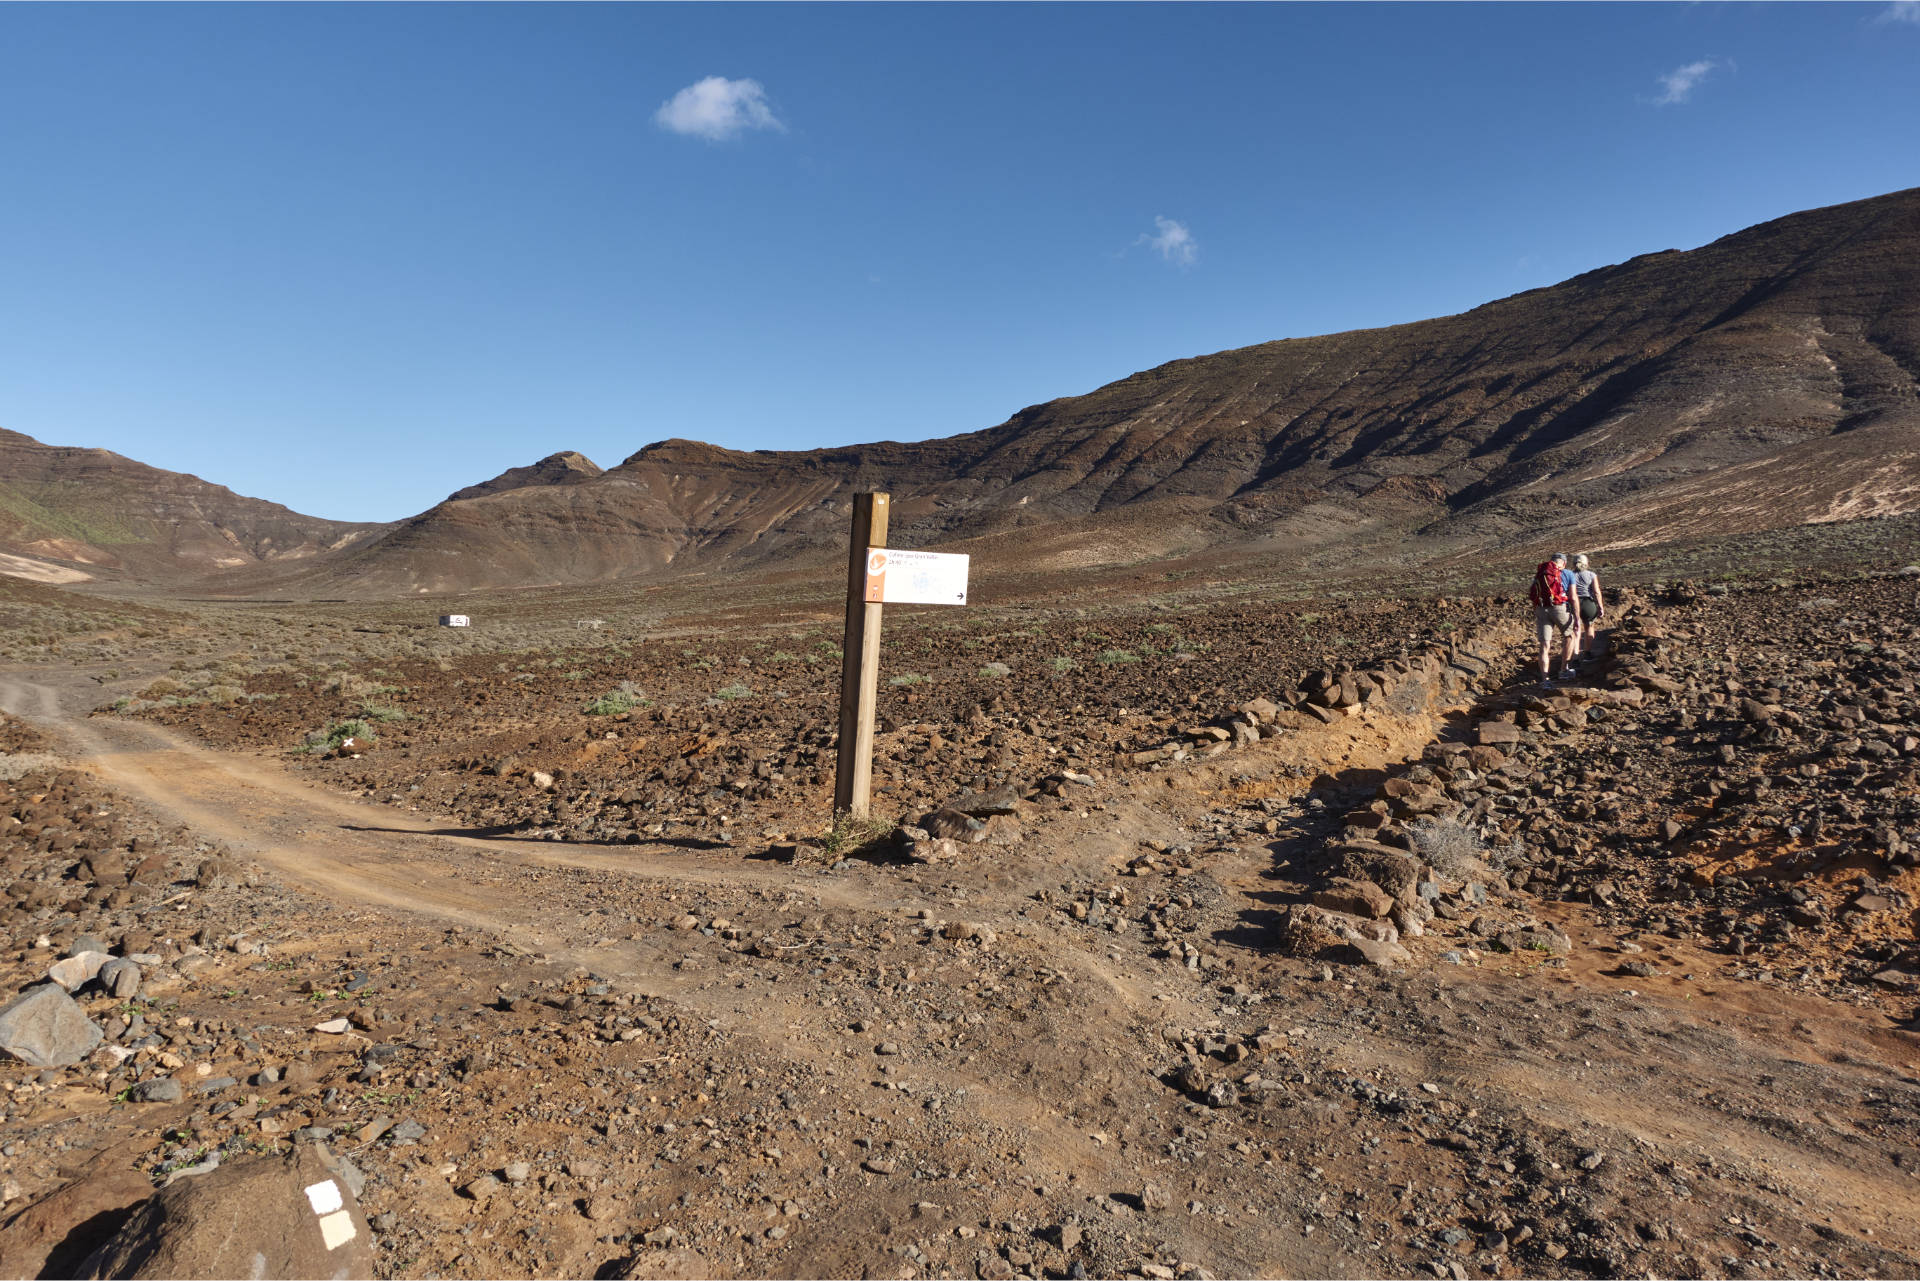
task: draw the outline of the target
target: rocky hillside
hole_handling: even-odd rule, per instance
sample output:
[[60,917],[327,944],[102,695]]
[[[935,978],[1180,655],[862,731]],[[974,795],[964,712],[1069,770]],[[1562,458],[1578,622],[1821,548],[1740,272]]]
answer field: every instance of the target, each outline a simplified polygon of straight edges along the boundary
[[102,578],[170,581],[269,563],[306,559],[354,547],[385,527],[333,521],[301,515],[275,503],[241,496],[191,475],[157,469],[105,450],[47,445],[22,434],[0,429],[0,572],[56,583]]
[[667,570],[764,565],[828,550],[843,535],[849,495],[870,487],[894,493],[894,541],[900,546],[973,539],[984,556],[1005,549],[1036,563],[1126,561],[1236,542],[1287,556],[1424,554],[1525,545],[1541,531],[1599,547],[1904,511],[1920,506],[1920,189],[1763,223],[1695,250],[1654,253],[1439,320],[1267,344],[1172,362],[1083,395],[1028,408],[994,429],[911,445],[891,442],[814,451],[742,453],[679,439],[650,445],[597,478],[540,464],[557,481],[467,491],[327,564],[327,587],[361,594],[593,580]]

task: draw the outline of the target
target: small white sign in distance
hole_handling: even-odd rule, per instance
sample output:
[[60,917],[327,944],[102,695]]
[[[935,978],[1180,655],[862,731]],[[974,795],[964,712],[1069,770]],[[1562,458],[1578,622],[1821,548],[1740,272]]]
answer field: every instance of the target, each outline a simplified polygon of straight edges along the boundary
[[962,605],[966,603],[969,556],[885,548],[870,548],[867,563],[865,600],[870,603],[913,603]]

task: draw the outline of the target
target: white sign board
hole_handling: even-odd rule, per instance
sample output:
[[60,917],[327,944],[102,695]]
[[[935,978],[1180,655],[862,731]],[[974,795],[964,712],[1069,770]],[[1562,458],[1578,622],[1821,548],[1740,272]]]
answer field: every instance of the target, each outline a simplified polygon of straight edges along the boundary
[[870,548],[867,561],[865,600],[870,603],[915,603],[961,605],[966,603],[969,556],[884,548]]

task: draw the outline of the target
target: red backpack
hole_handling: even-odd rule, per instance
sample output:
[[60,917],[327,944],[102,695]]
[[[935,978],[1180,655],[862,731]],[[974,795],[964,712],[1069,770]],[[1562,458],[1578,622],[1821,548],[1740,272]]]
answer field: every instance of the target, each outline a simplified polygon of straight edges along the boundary
[[1552,560],[1542,562],[1537,568],[1528,599],[1537,608],[1565,607],[1570,604],[1561,570]]

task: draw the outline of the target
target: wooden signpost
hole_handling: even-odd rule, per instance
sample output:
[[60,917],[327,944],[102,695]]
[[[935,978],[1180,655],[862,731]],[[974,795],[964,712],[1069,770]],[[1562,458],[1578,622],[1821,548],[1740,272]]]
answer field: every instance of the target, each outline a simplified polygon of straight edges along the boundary
[[850,542],[834,812],[865,819],[870,813],[871,766],[883,604],[891,603],[965,604],[968,556],[887,548],[889,495],[885,493],[855,494]]

